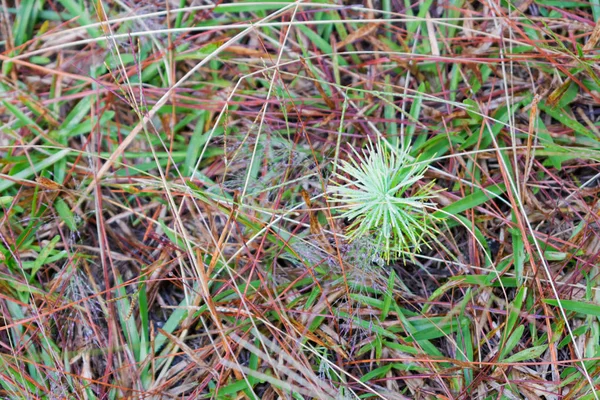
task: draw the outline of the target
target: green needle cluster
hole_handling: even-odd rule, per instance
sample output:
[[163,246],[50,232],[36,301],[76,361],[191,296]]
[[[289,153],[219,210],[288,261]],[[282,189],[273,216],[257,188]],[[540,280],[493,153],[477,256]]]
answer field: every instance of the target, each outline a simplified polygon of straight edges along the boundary
[[393,152],[388,150],[378,141],[374,146],[370,141],[366,149],[360,153],[353,149],[354,157],[338,162],[334,179],[335,183],[332,190],[335,196],[334,200],[346,210],[340,216],[352,220],[347,230],[350,241],[365,236],[374,238],[383,258],[388,261],[392,258],[403,257],[420,251],[427,238],[438,232],[433,223],[433,218],[428,210],[434,205],[429,202],[435,193],[432,189],[432,183],[422,186],[417,183],[423,178],[427,163],[411,161],[407,148]]

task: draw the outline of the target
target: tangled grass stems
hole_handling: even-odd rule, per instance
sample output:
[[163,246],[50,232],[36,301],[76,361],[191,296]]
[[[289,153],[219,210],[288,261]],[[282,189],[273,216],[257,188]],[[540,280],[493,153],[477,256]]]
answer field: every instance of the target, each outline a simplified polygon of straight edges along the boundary
[[376,245],[381,251],[382,257],[387,260],[398,258],[420,251],[423,245],[427,246],[427,238],[439,233],[434,223],[435,219],[428,210],[434,206],[429,200],[436,194],[432,189],[433,183],[418,187],[417,182],[422,179],[427,168],[427,162],[409,161],[409,148],[404,148],[395,153],[385,148],[380,141],[374,144],[369,141],[367,148],[360,153],[353,148],[354,156],[346,160],[341,160],[337,165],[332,191],[335,196],[334,201],[347,209],[339,216],[352,221],[346,230],[351,241],[361,237],[370,236],[374,238]]

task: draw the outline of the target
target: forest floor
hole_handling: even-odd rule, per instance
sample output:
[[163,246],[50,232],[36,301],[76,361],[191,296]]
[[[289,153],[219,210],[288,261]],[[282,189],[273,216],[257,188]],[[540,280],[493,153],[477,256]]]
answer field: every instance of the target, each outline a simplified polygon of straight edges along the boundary
[[203,399],[598,399],[600,395],[600,62],[600,2],[563,0],[483,1],[449,0],[337,2],[241,2],[186,6],[186,1],[76,0],[6,1],[0,8],[0,397],[10,399]]

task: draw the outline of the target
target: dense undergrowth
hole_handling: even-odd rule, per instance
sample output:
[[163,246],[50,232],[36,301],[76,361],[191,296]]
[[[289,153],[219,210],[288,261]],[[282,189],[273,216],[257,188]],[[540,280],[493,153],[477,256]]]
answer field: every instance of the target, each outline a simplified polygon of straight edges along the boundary
[[600,148],[599,2],[528,0],[516,2],[451,0],[338,2],[262,2],[188,6],[186,2],[41,0],[3,1],[0,16],[0,391],[2,398],[97,399],[147,398],[292,399],[598,399],[600,380],[599,208]]

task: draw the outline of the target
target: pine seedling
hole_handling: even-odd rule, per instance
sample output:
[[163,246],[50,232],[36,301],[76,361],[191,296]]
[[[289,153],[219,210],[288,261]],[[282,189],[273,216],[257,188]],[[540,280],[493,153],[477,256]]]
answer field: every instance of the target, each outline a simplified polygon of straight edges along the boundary
[[408,149],[402,149],[392,153],[379,141],[374,145],[370,141],[367,149],[360,153],[353,148],[354,157],[337,163],[333,189],[334,201],[345,210],[339,217],[350,219],[351,223],[346,230],[350,241],[363,237],[373,237],[382,257],[388,261],[392,258],[404,257],[420,251],[423,244],[427,245],[427,239],[439,233],[434,224],[434,219],[429,211],[434,205],[428,201],[436,194],[432,189],[433,183],[414,189],[418,181],[423,178],[427,164],[410,160]]

